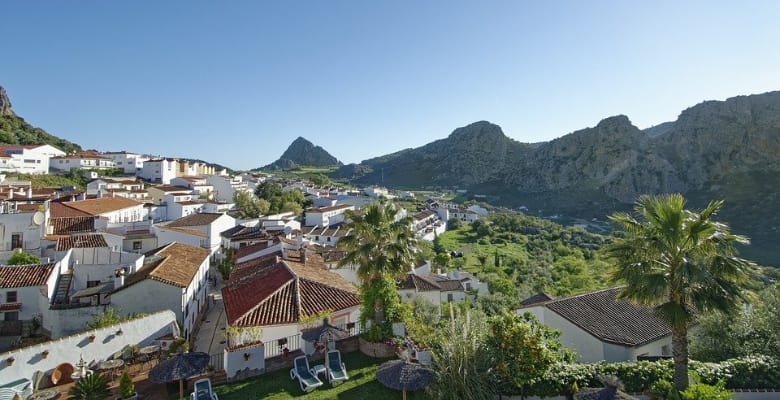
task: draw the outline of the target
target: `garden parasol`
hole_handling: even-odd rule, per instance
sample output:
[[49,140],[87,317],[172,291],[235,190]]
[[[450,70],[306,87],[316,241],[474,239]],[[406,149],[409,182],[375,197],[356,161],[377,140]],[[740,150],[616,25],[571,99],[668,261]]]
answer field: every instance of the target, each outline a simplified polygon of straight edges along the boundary
[[410,362],[402,359],[396,359],[384,363],[378,367],[376,374],[377,380],[385,386],[393,389],[402,391],[402,398],[406,400],[406,390],[414,391],[423,389],[433,380],[433,371],[419,364]]
[[180,400],[183,399],[183,380],[196,375],[203,371],[210,361],[210,357],[207,353],[199,352],[188,352],[186,353],[180,353],[169,359],[162,362],[150,370],[149,375],[150,380],[157,383],[163,383],[172,382],[178,380],[180,384]]

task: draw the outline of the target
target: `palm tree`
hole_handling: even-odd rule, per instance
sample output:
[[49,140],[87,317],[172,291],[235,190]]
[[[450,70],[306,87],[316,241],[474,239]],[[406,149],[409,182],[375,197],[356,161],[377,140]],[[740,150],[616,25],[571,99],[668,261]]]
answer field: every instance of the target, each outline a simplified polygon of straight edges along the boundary
[[346,256],[340,261],[339,266],[357,265],[357,275],[361,282],[361,292],[364,310],[374,310],[374,324],[381,325],[385,319],[385,306],[397,299],[398,295],[392,278],[405,271],[409,271],[413,265],[416,240],[410,228],[409,218],[397,219],[397,211],[394,206],[383,203],[373,203],[359,212],[347,211],[347,218],[351,221],[348,225],[349,233],[339,240],[339,246],[347,252]]
[[700,212],[685,210],[685,199],[679,194],[653,196],[640,196],[634,207],[635,215],[624,213],[615,213],[609,217],[624,232],[609,248],[610,254],[617,259],[617,267],[612,277],[613,281],[626,284],[618,296],[641,304],[656,306],[656,314],[671,326],[674,367],[674,384],[676,389],[683,390],[688,386],[688,328],[695,318],[695,314],[716,310],[727,312],[734,310],[742,296],[742,285],[749,277],[753,264],[736,256],[735,244],[749,244],[748,238],[730,233],[728,225],[710,220],[722,206],[723,201],[712,201]]

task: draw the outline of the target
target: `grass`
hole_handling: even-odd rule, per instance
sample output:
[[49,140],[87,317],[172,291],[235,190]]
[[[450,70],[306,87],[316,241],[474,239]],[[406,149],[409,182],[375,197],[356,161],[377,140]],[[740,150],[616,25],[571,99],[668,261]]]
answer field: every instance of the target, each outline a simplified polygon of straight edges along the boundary
[[[297,381],[290,380],[289,369],[285,369],[240,382],[221,385],[213,388],[221,400],[256,399],[266,399],[275,400],[301,398],[312,399],[401,399],[402,392],[387,388],[375,379],[375,373],[378,366],[388,360],[370,358],[357,351],[342,355],[350,379],[343,383],[333,386],[323,378],[324,385],[309,393],[303,393]],[[408,392],[408,400],[418,400],[426,398],[423,392]]]

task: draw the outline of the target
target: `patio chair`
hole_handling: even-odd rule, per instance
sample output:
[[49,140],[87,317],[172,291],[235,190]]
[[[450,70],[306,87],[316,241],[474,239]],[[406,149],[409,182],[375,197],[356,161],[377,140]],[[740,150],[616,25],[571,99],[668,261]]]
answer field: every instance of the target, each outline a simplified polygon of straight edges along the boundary
[[290,375],[291,379],[298,379],[301,388],[304,392],[308,392],[317,388],[323,385],[323,382],[319,380],[317,376],[311,372],[308,361],[308,358],[304,355],[295,358],[293,367],[290,371]]
[[197,380],[194,384],[194,390],[190,397],[191,400],[218,400],[218,396],[212,390],[210,379],[206,378]]
[[326,353],[326,362],[325,364],[327,369],[328,379],[331,383],[338,382],[343,382],[349,379],[346,369],[345,365],[342,361],[340,351],[336,350],[331,350]]

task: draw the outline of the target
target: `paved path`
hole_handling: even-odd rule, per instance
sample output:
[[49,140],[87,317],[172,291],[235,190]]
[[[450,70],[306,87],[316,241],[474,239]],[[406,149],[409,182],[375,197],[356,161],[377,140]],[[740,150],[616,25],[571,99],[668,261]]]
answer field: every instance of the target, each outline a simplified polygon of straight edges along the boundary
[[224,308],[224,304],[222,300],[221,289],[224,285],[221,279],[221,277],[217,276],[217,286],[209,284],[209,290],[208,299],[212,302],[203,322],[195,339],[194,344],[195,351],[204,352],[210,354],[222,354],[226,341],[225,334],[226,320]]

